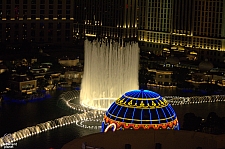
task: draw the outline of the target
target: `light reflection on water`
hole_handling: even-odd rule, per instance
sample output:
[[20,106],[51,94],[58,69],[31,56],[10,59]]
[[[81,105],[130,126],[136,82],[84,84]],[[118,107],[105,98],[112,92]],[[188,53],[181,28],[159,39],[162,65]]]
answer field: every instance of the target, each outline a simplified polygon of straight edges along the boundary
[[[52,97],[53,98],[49,99],[35,103],[30,103],[22,105],[8,104],[3,104],[0,110],[0,135],[2,136],[6,133],[11,133],[17,131],[26,127],[35,125],[39,123],[58,118],[67,115],[75,114],[71,111],[67,111],[56,106],[58,97],[63,91],[55,91],[51,93]],[[57,149],[61,148],[63,145],[72,140],[79,137],[98,132],[97,130],[84,129],[76,126],[75,124],[71,125],[49,131],[39,134],[23,140],[19,141],[17,147],[14,147],[21,149],[25,148],[42,149],[52,148]],[[193,104],[189,105],[173,106],[173,107],[177,114],[180,124],[181,128],[184,114],[190,112],[195,113],[195,115],[203,118],[207,117],[208,113],[212,111],[217,113],[221,117],[225,117],[225,112],[224,110],[225,106],[225,102],[216,102],[218,103],[213,103]],[[159,93],[160,95],[165,96],[181,94],[182,93],[177,93],[176,89],[162,88],[153,88],[149,90],[151,90]],[[185,94],[190,94],[189,92]]]
[[[192,104],[180,105],[176,106],[174,105],[173,107],[176,112],[181,127],[182,127],[184,114],[189,113],[193,113],[197,116],[204,118],[206,118],[209,113],[209,112],[213,112],[217,113],[217,115],[221,117],[225,117],[225,109],[224,111],[225,106],[225,102],[217,102],[215,103],[210,103]],[[193,92],[195,91],[181,90],[176,89],[178,88],[161,87],[157,87],[149,86],[148,89],[158,93],[162,96],[194,96],[199,95],[204,96],[199,93]]]

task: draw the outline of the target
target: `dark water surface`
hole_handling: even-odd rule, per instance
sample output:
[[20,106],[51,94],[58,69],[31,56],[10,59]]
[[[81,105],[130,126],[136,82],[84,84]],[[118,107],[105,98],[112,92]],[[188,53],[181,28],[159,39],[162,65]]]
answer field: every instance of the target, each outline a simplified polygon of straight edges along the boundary
[[[0,137],[7,133],[12,133],[21,129],[28,127],[51,120],[67,115],[71,115],[75,113],[61,108],[57,105],[58,97],[63,91],[54,91],[49,94],[51,94],[51,98],[44,100],[32,103],[22,104],[11,104],[2,102],[0,106]],[[98,132],[97,130],[93,130],[85,129],[78,127],[74,124],[59,128],[52,130],[48,131],[17,142],[17,146],[14,146],[14,148],[23,149],[60,149],[63,145],[72,140],[79,137]],[[197,116],[204,118],[206,118],[209,112],[213,111],[217,113],[221,117],[225,117],[225,102],[219,102],[215,103],[209,103],[188,105],[174,106],[173,107],[177,114],[179,121],[182,127],[184,113],[193,112]],[[154,88],[150,89],[157,92],[163,96],[170,95],[176,95],[176,91],[168,89],[162,89]]]

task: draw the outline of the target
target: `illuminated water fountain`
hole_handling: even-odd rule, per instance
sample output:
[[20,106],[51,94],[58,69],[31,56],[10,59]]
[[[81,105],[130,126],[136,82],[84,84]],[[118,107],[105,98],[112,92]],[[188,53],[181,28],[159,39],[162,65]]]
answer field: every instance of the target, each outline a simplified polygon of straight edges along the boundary
[[209,103],[210,102],[224,102],[225,100],[225,95],[213,95],[209,96],[195,96],[187,97],[171,96],[165,97],[167,96],[163,97],[168,100],[171,105],[176,105],[191,104]]
[[62,93],[59,97],[58,104],[57,102],[58,106],[66,108],[69,108],[73,110],[81,112],[86,112],[91,110],[79,104],[79,100],[80,92],[76,90],[72,91],[70,91]]
[[93,41],[93,42],[86,40],[84,45],[85,53],[84,71],[84,75],[82,79],[80,99],[83,106],[93,109],[103,110],[107,110],[108,108],[116,98],[120,97],[123,93],[129,90],[139,89],[138,82],[138,74],[139,54],[139,50],[138,43],[129,42],[125,44],[107,40],[108,41]]
[[83,113],[79,114],[75,114],[68,116],[66,116],[53,120],[38,124],[34,126],[25,128],[16,132],[9,134],[7,134],[0,138],[0,147],[1,147],[9,143],[15,142],[28,137],[44,132],[61,127],[72,124],[76,124],[81,127],[91,129],[101,129],[101,126],[99,126],[95,124],[91,125],[86,123],[87,122],[95,122],[100,124],[101,120],[102,122],[102,117],[103,113],[100,111],[90,111]]
[[[88,129],[96,129],[101,130],[101,123],[105,112],[100,110],[92,110],[85,108],[80,105],[79,104],[78,100],[79,96],[79,92],[77,91],[71,91],[63,93],[60,97],[58,102],[63,103],[70,109],[82,112],[83,113],[79,113],[68,116],[66,116],[53,120],[38,124],[34,126],[28,127],[13,133],[7,134],[0,138],[0,148],[8,143],[16,142],[22,139],[36,135],[40,133],[55,129],[72,124],[75,124],[80,127]],[[168,102],[174,105],[191,104],[195,104],[207,102],[220,102],[225,101],[225,95],[213,95],[211,96],[199,96],[187,97],[171,96],[163,97],[169,100],[168,101]]]

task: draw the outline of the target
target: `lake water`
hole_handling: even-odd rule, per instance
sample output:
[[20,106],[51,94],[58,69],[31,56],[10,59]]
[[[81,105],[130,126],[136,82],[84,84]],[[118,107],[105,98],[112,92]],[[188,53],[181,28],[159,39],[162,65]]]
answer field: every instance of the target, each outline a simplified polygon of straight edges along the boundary
[[[67,115],[71,115],[75,113],[60,107],[58,103],[58,96],[64,91],[60,91],[54,91],[50,92],[51,98],[46,99],[41,101],[31,103],[23,104],[6,103],[2,102],[0,108],[0,137],[7,133],[12,133],[21,129],[51,120]],[[17,146],[13,147],[20,149],[60,149],[63,145],[76,138],[84,136],[90,134],[99,132],[95,130],[84,129],[79,127],[74,124],[66,126],[42,133],[31,137],[17,142]],[[182,126],[183,117],[185,113],[191,112],[198,116],[205,118],[207,117],[208,113],[212,111],[217,113],[221,117],[225,117],[225,102],[218,102],[214,103],[209,103],[188,105],[174,106],[173,107],[176,112],[181,126]],[[178,91],[167,88],[161,89],[155,88],[150,89],[157,92],[163,96],[170,95],[174,95],[179,94],[184,95],[184,93],[177,93]],[[191,93],[185,93],[188,94],[193,94]]]

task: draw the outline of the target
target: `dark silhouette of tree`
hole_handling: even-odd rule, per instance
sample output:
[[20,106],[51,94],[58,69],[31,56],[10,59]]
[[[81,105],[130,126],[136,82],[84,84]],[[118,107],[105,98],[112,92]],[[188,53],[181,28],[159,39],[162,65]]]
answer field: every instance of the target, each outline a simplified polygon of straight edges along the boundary
[[28,71],[29,73],[29,68],[26,66],[22,66],[24,65],[20,66],[17,66],[16,68],[16,72],[19,74],[27,74]]
[[200,117],[195,116],[195,114],[193,113],[186,113],[184,116],[183,128],[184,130],[195,131],[199,131],[201,124],[201,122],[202,118]]
[[196,117],[194,113],[186,113],[184,116],[183,129],[185,130],[194,131],[198,131],[212,134],[216,134],[216,135],[220,134],[224,134],[225,132],[225,117],[220,117],[214,112],[210,112],[207,117],[205,122],[203,122],[201,117]]
[[4,91],[5,90],[7,86],[7,82],[9,78],[10,75],[8,71],[6,71],[0,74],[0,83],[1,81],[0,86],[0,92]]
[[59,63],[58,62],[54,62],[53,64],[52,62],[52,65],[50,69],[50,71],[56,72],[60,72],[64,70],[63,66]]
[[221,134],[225,133],[225,119],[220,117],[214,112],[210,112],[207,117],[206,121],[204,125],[207,133],[216,134]]
[[148,75],[148,73],[147,69],[143,68],[141,68],[139,72],[139,83],[147,83],[147,80],[146,75]]
[[215,126],[215,125],[217,122],[219,117],[218,116],[215,112],[210,112],[207,117],[206,124],[208,124],[206,125],[210,127]]
[[198,90],[203,90],[207,92],[208,95],[210,95],[217,91],[221,89],[221,87],[220,86],[215,84],[201,83],[198,88],[200,89]]
[[177,68],[179,69],[175,69],[173,72],[172,76],[172,80],[173,82],[177,82],[178,85],[182,84],[181,85],[181,86],[185,83],[185,79],[187,79],[189,71],[188,69],[184,68]]

